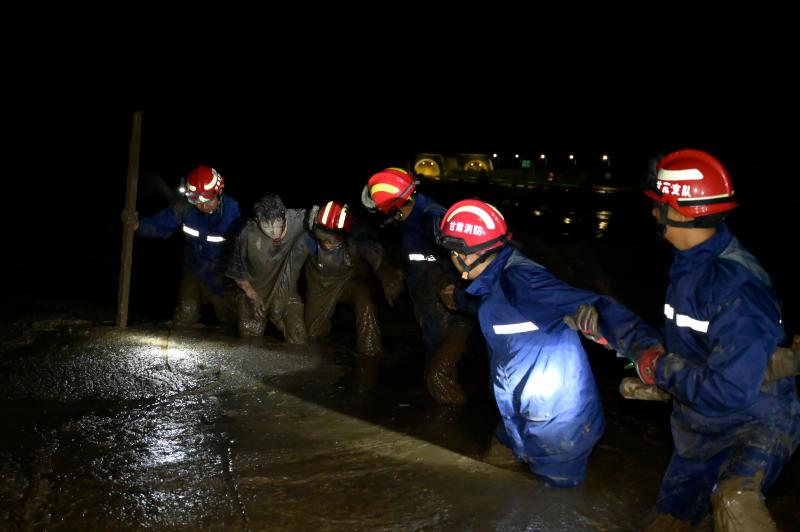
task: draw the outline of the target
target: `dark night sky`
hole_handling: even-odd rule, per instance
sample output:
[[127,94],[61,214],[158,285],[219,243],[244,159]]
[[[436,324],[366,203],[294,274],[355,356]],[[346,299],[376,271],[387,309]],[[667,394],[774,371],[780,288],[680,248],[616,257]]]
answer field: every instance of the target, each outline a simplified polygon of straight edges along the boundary
[[[370,173],[389,165],[403,164],[417,152],[574,152],[578,155],[609,153],[617,169],[636,179],[644,173],[648,157],[686,146],[707,149],[722,159],[732,173],[743,205],[763,213],[767,225],[771,208],[795,208],[794,183],[795,128],[800,114],[784,72],[768,62],[743,64],[732,62],[707,71],[701,63],[686,72],[646,68],[625,71],[622,64],[608,72],[595,68],[575,72],[549,71],[532,63],[523,77],[524,67],[499,69],[490,76],[472,78],[443,75],[426,80],[410,74],[410,69],[358,76],[312,68],[298,79],[274,76],[258,86],[215,79],[205,86],[190,77],[168,93],[174,100],[144,105],[104,106],[103,84],[73,100],[39,98],[21,101],[10,110],[7,124],[12,139],[7,160],[13,176],[4,213],[12,222],[14,244],[29,247],[37,234],[53,240],[92,228],[103,228],[107,241],[90,235],[82,245],[118,246],[118,215],[123,205],[132,112],[137,107],[144,110],[141,155],[140,204],[144,215],[167,203],[159,188],[172,187],[197,163],[216,166],[228,180],[228,190],[248,205],[264,192],[273,191],[286,195],[291,207],[329,200],[332,195],[354,202]],[[143,94],[152,94],[157,86],[141,86]]]
[[[575,152],[581,158],[609,152],[618,169],[637,177],[644,171],[648,157],[682,147],[708,149],[729,166],[739,188],[747,189],[751,180],[760,180],[768,174],[772,184],[789,180],[787,158],[794,153],[793,132],[798,117],[797,104],[778,98],[726,99],[706,92],[694,98],[679,94],[668,100],[664,94],[637,94],[633,89],[616,93],[607,90],[586,98],[572,90],[555,99],[553,93],[505,94],[501,91],[483,94],[481,99],[446,98],[441,92],[395,100],[364,101],[360,92],[338,101],[294,99],[257,107],[184,106],[177,108],[144,108],[140,172],[159,175],[171,184],[197,164],[206,163],[219,168],[232,188],[245,183],[248,191],[307,192],[315,187],[327,191],[344,189],[345,197],[362,186],[369,174],[385,166],[404,163],[416,153],[498,152],[503,153]],[[68,107],[61,110],[25,111],[15,136],[20,146],[12,152],[12,164],[24,178],[11,185],[27,193],[51,187],[59,193],[39,198],[45,202],[70,197],[78,203],[93,200],[121,203],[119,196],[126,172],[132,110]]]
[[[167,204],[163,189],[170,189],[198,162],[216,166],[228,180],[228,191],[248,205],[264,192],[275,191],[289,197],[290,207],[328,200],[334,193],[346,201],[355,201],[369,174],[385,166],[404,163],[417,152],[541,152],[610,153],[616,168],[636,179],[644,172],[649,156],[684,147],[707,149],[722,159],[732,172],[750,233],[747,242],[758,242],[759,234],[796,234],[797,218],[773,214],[800,208],[795,190],[796,127],[800,114],[790,67],[796,62],[788,42],[794,33],[775,29],[770,12],[771,38],[761,39],[742,28],[681,18],[677,35],[650,23],[626,24],[624,32],[592,20],[591,31],[528,20],[514,26],[491,24],[501,30],[497,36],[467,30],[448,35],[392,32],[391,25],[367,28],[367,35],[342,35],[342,26],[332,24],[318,41],[303,33],[289,40],[259,28],[260,44],[245,51],[223,50],[219,39],[192,38],[179,31],[187,57],[161,46],[166,32],[152,34],[153,55],[138,54],[147,45],[137,38],[130,44],[138,51],[116,61],[91,62],[101,41],[87,38],[80,54],[70,49],[67,38],[42,62],[18,58],[20,69],[8,87],[19,91],[7,100],[2,120],[7,130],[4,219],[9,220],[9,255],[3,264],[15,274],[34,272],[19,286],[34,285],[44,275],[57,284],[79,265],[105,272],[107,284],[115,286],[132,110],[144,109],[139,209],[144,216]],[[784,247],[780,242],[760,249],[769,257],[781,257]],[[708,37],[708,46],[700,46],[699,36]],[[750,8],[743,17],[754,23]]]

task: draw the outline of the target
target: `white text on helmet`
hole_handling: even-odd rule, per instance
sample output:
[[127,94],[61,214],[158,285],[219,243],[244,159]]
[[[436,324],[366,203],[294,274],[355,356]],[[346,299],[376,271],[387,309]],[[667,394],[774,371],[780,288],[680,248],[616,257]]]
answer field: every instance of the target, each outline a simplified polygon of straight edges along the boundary
[[449,228],[451,232],[456,232],[466,234],[471,234],[477,236],[482,236],[486,234],[486,231],[483,226],[470,224],[467,224],[460,222],[449,221]]
[[452,220],[455,215],[461,212],[469,212],[474,214],[480,217],[486,227],[490,230],[495,229],[495,223],[487,212],[475,206],[471,205],[464,205],[452,211],[448,217],[448,221]]

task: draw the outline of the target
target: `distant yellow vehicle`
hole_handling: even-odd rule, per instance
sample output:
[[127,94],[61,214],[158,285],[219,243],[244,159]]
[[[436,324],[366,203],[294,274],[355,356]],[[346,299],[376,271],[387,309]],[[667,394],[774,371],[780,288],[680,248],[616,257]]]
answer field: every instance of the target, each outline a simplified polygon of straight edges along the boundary
[[413,167],[414,174],[419,177],[436,180],[459,180],[476,181],[482,178],[488,178],[494,171],[493,164],[490,156],[486,154],[457,154],[453,156],[445,156],[441,154],[429,153],[422,153],[416,155]]

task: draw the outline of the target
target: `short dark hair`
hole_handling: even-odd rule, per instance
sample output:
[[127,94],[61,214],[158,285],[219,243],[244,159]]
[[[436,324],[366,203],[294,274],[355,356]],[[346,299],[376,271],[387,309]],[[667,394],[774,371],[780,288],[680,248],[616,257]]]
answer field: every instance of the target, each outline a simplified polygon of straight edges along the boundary
[[286,209],[281,199],[278,195],[271,194],[262,196],[260,200],[254,204],[254,210],[257,220],[271,220],[281,218],[283,218],[286,212]]

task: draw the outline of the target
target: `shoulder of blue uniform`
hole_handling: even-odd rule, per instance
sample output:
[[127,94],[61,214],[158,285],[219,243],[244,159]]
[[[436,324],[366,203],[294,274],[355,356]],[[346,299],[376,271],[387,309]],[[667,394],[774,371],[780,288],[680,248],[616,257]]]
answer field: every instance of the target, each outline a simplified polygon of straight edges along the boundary
[[232,207],[235,209],[240,210],[240,206],[238,201],[227,193],[223,192],[222,195],[222,199],[226,206],[228,207]]
[[742,270],[747,272],[765,285],[770,287],[774,285],[771,278],[758,261],[750,252],[745,249],[737,239],[733,237],[728,245],[719,256],[720,261],[719,264],[721,269],[731,275],[735,275],[739,276],[746,275]]
[[759,301],[771,303],[780,312],[774,285],[770,277],[754,256],[745,249],[736,238],[732,238],[728,245],[718,256],[707,273],[708,277],[703,291],[711,301],[721,304],[740,298],[744,298],[754,303]]
[[525,255],[519,250],[509,246],[504,249],[504,252],[510,253],[504,267],[506,269],[518,266],[532,266],[546,271],[546,268],[540,264],[534,261]]
[[476,279],[474,279],[466,291],[472,295],[484,295],[488,293],[497,281],[506,266],[508,258],[516,251],[507,247],[500,251],[497,258],[490,263]]
[[[510,300],[514,300],[517,294],[528,293],[528,290],[544,287],[549,287],[555,284],[560,285],[564,283],[559,280],[543,266],[526,256],[519,250],[512,248],[507,248],[507,255],[503,258],[502,270],[499,274],[500,285]],[[526,289],[520,291],[520,287]]]
[[445,208],[433,199],[420,193],[416,193],[415,200],[417,206],[421,208],[425,216],[434,217],[441,217],[446,212]]

